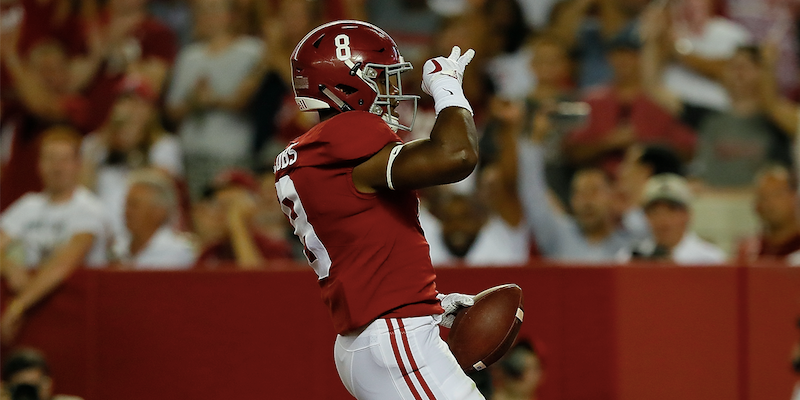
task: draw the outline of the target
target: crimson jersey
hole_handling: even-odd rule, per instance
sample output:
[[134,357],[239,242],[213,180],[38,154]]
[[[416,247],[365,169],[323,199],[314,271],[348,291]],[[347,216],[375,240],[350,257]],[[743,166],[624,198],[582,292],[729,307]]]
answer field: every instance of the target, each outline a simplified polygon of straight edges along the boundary
[[372,194],[359,193],[351,180],[353,168],[368,159],[388,144],[402,141],[379,116],[363,111],[348,111],[322,122],[294,141],[277,157],[275,165],[277,194],[283,210],[289,218],[304,246],[309,263],[319,277],[322,299],[328,307],[337,332],[344,333],[367,324],[378,317],[409,317],[443,313],[436,298],[435,275],[429,256],[429,248],[418,220],[418,199],[415,191],[382,191]]

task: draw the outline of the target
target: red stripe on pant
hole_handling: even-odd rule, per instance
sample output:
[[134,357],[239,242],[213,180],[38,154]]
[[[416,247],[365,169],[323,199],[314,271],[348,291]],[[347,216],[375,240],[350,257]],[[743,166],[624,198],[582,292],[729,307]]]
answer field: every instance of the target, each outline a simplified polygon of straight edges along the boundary
[[409,361],[414,372],[422,386],[423,389],[427,395],[430,400],[435,400],[435,397],[430,388],[424,379],[416,363],[412,354],[404,325],[402,320],[398,319],[398,324],[400,328],[401,334]]
[[[404,363],[402,359],[397,341],[394,334],[394,328],[392,323],[390,319],[385,319],[389,330],[390,339],[394,354],[399,367],[403,373],[403,377],[406,383],[410,389],[414,398],[418,400],[422,400],[421,396],[411,380],[410,376]],[[402,324],[399,320],[397,321]]]

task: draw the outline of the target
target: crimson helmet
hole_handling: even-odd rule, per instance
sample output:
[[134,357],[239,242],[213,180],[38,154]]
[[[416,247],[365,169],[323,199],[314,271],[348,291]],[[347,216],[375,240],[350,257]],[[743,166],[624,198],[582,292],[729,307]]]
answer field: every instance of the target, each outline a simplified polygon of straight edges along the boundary
[[[415,117],[418,96],[402,94],[401,73],[412,69],[411,63],[405,62],[392,38],[377,26],[362,21],[344,20],[325,24],[309,32],[296,46],[291,56],[292,80],[296,103],[302,112],[330,108],[341,112],[355,110],[367,111],[382,117],[392,129],[411,130]],[[402,125],[392,111],[402,99],[414,101],[414,115],[409,126]]]

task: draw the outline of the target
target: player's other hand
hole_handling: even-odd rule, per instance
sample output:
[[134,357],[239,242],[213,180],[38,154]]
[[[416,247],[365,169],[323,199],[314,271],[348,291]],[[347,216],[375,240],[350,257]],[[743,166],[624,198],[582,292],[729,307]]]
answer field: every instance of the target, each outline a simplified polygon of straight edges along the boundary
[[439,324],[447,328],[451,327],[457,313],[462,308],[471,307],[474,303],[474,296],[457,293],[445,294],[438,294],[436,298],[440,300],[444,312],[442,315],[442,320]]
[[462,56],[460,47],[454,46],[450,55],[446,58],[441,56],[430,59],[423,65],[423,76],[422,89],[425,93],[433,96],[432,84],[439,79],[456,79],[460,87],[463,77],[463,75],[466,67],[474,57],[475,53],[474,49],[469,49]]

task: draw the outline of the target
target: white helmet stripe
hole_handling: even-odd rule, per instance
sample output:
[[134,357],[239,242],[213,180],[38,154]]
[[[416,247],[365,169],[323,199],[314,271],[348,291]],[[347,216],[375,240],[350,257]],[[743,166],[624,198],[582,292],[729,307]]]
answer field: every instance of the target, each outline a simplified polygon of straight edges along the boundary
[[321,100],[309,97],[301,97],[299,96],[295,98],[296,103],[301,111],[308,111],[322,109],[326,109],[331,108],[329,104]]

